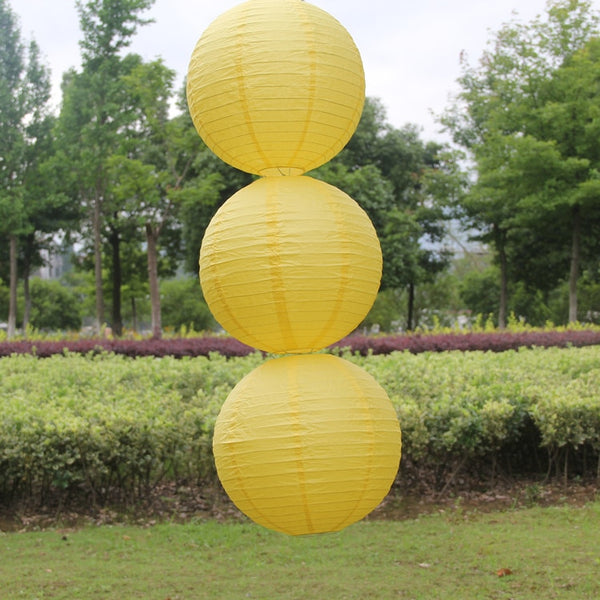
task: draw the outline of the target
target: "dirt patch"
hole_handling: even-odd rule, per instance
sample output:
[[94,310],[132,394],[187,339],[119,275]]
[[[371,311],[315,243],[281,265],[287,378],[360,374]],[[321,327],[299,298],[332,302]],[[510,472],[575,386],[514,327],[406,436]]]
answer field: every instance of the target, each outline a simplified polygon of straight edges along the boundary
[[576,482],[565,485],[561,483],[549,482],[542,483],[533,480],[529,481],[504,482],[486,490],[455,489],[442,496],[436,493],[424,494],[403,493],[399,491],[392,492],[368,518],[375,519],[402,520],[442,511],[481,512],[490,512],[537,506],[550,506],[565,505],[580,506],[600,500],[600,486],[595,482]]
[[[219,486],[176,486],[170,483],[152,491],[145,502],[132,505],[117,503],[101,507],[81,503],[60,503],[39,507],[17,506],[10,508],[0,506],[0,531],[28,531],[55,528],[75,528],[83,526],[124,523],[150,526],[159,522],[186,522],[212,519],[219,521],[245,521],[246,517],[239,512]],[[600,487],[597,481],[571,481],[566,485],[562,482],[542,482],[534,480],[503,481],[486,488],[462,480],[442,493],[422,487],[422,489],[394,487],[381,504],[366,518],[370,520],[405,520],[437,512],[477,513],[537,506],[569,505],[580,506],[600,499]]]

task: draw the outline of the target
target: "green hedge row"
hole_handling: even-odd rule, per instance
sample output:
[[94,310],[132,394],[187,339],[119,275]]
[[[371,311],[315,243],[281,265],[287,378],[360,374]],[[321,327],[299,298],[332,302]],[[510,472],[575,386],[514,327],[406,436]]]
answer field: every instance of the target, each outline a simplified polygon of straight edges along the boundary
[[[27,354],[0,359],[0,502],[7,503],[21,501],[45,502],[49,497],[78,495],[98,504],[111,500],[135,501],[143,498],[155,485],[171,481],[197,483],[215,479],[211,448],[212,431],[219,408],[233,386],[264,359],[259,353],[229,360],[217,354],[190,359],[150,358],[133,359],[109,354],[56,356],[41,360]],[[403,433],[403,460],[399,480],[409,466],[436,470],[442,484],[458,468],[471,466],[544,472],[551,467],[563,474],[596,474],[600,464],[600,346],[583,348],[519,350],[502,353],[462,352],[411,354],[406,352],[374,356],[344,356],[370,371],[389,394],[399,416]]]
[[411,461],[437,469],[442,474],[466,463],[481,468],[500,469],[513,474],[531,474],[592,475],[600,479],[600,346],[587,348],[553,349],[525,349],[500,353],[461,352],[391,355],[354,359],[375,376],[388,392],[397,411],[403,431],[403,450]]

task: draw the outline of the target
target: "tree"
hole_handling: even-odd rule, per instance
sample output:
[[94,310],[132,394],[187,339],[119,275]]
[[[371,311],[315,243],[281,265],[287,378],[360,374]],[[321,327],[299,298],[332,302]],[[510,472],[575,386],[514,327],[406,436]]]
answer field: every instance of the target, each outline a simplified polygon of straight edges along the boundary
[[197,276],[193,278],[162,281],[161,286],[163,321],[164,325],[174,330],[178,330],[184,327],[197,332],[213,328],[216,324],[214,318],[202,297]]
[[108,161],[109,185],[115,200],[114,216],[134,222],[145,235],[153,337],[161,337],[161,297],[159,291],[159,274],[173,275],[176,267],[175,260],[181,256],[182,237],[186,247],[183,253],[191,271],[197,271],[199,248],[204,231],[217,208],[236,191],[251,181],[251,176],[236,170],[214,157],[199,137],[186,111],[170,120],[168,116],[174,73],[159,60],[146,64],[140,60],[139,64],[122,78],[130,97],[128,133],[119,149]]
[[22,93],[24,85],[23,74],[25,67],[24,49],[20,39],[20,34],[15,17],[5,0],[0,0],[0,30],[3,43],[0,49],[0,153],[2,160],[0,167],[0,221],[10,241],[10,293],[8,323],[8,336],[13,336],[16,328],[16,232],[20,223],[19,212],[22,205],[21,193],[22,177],[22,159],[24,144],[24,121],[27,111],[23,101]]
[[[112,186],[120,213],[126,213],[144,232],[147,250],[147,265],[151,305],[152,331],[154,337],[161,337],[161,302],[159,288],[159,262],[163,263],[163,273],[167,257],[171,258],[170,274],[174,274],[175,266],[174,260],[179,253],[180,231],[176,219],[183,203],[189,199],[190,204],[197,204],[202,201],[197,183],[189,186],[189,181],[199,177],[194,170],[199,158],[189,148],[202,148],[203,144],[198,143],[199,138],[191,123],[179,117],[168,119],[168,111],[174,73],[159,61],[151,63],[141,63],[124,79],[130,90],[132,119],[129,125],[130,132],[121,149],[121,153],[110,158],[109,166],[113,181]],[[209,202],[212,209],[220,198],[221,186],[216,186],[214,201]],[[167,252],[159,253],[159,241],[172,243]],[[213,183],[219,178],[217,173],[205,177],[204,186],[208,180]],[[196,231],[204,231],[196,221],[193,226]],[[195,139],[189,139],[192,132]],[[189,131],[182,130],[186,125]]]
[[255,176],[241,171],[224,162],[210,151],[195,129],[187,108],[184,85],[181,91],[178,102],[179,114],[170,122],[171,148],[170,170],[176,177],[176,184],[171,190],[171,194],[178,207],[178,219],[180,223],[183,247],[183,267],[188,273],[198,274],[199,253],[204,233],[211,219],[220,206],[235,193],[252,182]]
[[59,330],[79,330],[81,326],[81,319],[78,299],[73,291],[66,287],[58,281],[45,281],[35,277],[31,283],[32,308],[31,313],[31,322],[33,326],[39,329],[54,331]]
[[[41,64],[39,48],[33,40],[26,50],[20,39],[20,32],[14,15],[5,0],[0,0],[0,36],[4,43],[0,47],[0,219],[2,232],[9,240],[10,292],[8,323],[8,336],[13,337],[16,327],[17,291],[17,274],[19,237],[25,238],[25,293],[29,309],[28,285],[29,267],[35,259],[36,243],[36,234],[40,226],[36,214],[46,206],[49,195],[40,187],[41,166],[48,157],[51,144],[51,120],[47,110],[50,96],[49,70]],[[55,231],[54,227],[48,227],[47,232]]]
[[462,279],[460,285],[460,295],[461,299],[473,315],[480,315],[486,317],[492,314],[498,314],[497,308],[498,304],[499,292],[498,288],[499,280],[496,266],[488,267],[481,271],[477,270],[472,270],[466,273]]
[[[315,171],[315,175],[345,191],[365,209],[378,232],[384,260],[382,289],[407,289],[408,297],[406,325],[409,330],[414,327],[414,303],[416,286],[429,282],[448,264],[448,255],[442,244],[447,216],[438,194],[441,188],[441,173],[445,168],[445,162],[440,160],[441,146],[423,142],[416,127],[409,124],[402,129],[395,129],[386,122],[384,109],[379,100],[367,98],[357,130],[343,151],[329,163]],[[437,178],[431,175],[438,172]]]
[[[556,0],[549,3],[545,19],[538,17],[529,24],[509,23],[498,32],[476,68],[471,67],[463,56],[463,72],[459,81],[462,91],[441,120],[452,133],[456,142],[469,150],[476,165],[477,182],[463,205],[467,225],[479,227],[483,239],[493,244],[496,251],[501,279],[499,324],[505,324],[509,278],[511,273],[535,272],[534,266],[524,270],[522,266],[534,255],[518,242],[535,239],[540,225],[550,226],[556,235],[548,236],[543,252],[548,255],[562,252],[569,255],[570,321],[577,320],[577,281],[581,260],[583,228],[590,228],[597,218],[597,138],[593,116],[598,111],[596,58],[591,50],[583,58],[582,51],[598,33],[598,15],[591,10],[591,3],[583,0]],[[565,245],[566,236],[562,223],[568,223],[571,241]],[[547,279],[558,281],[558,273],[546,270]],[[511,256],[518,257],[519,264],[516,269],[508,263]],[[556,267],[565,262],[557,259]]]
[[495,139],[488,139],[484,149],[479,152],[479,177],[477,182],[462,200],[457,213],[466,229],[477,231],[471,238],[491,245],[495,248],[500,282],[497,287],[499,291],[498,308],[498,326],[503,329],[507,324],[508,307],[508,264],[507,253],[508,239],[514,226],[514,217],[516,210],[516,199],[512,188],[513,180],[507,180],[506,173],[502,168],[496,168],[502,153],[495,144]]
[[[600,40],[592,39],[579,50],[570,55],[552,76],[545,90],[545,102],[539,111],[537,131],[532,133],[538,140],[550,145],[558,163],[554,174],[556,179],[555,188],[545,195],[555,218],[565,215],[570,220],[571,226],[569,280],[569,322],[578,320],[577,299],[577,285],[583,262],[591,256],[597,258],[597,243],[590,243],[585,248],[583,243],[586,237],[593,242],[597,241],[596,230],[600,221],[600,126],[597,119],[600,109],[600,99],[598,92],[600,85]],[[523,170],[525,175],[532,171],[527,161]]]
[[[71,195],[87,209],[90,234],[93,242],[96,306],[96,330],[99,331],[104,321],[104,305],[102,289],[102,245],[106,214],[110,194],[106,160],[117,151],[122,140],[129,116],[129,102],[123,79],[140,62],[136,57],[122,56],[122,51],[128,47],[138,27],[148,22],[139,15],[153,4],[153,0],[77,0],[77,6],[83,38],[80,43],[82,51],[82,72],[69,71],[63,79],[63,101],[59,123],[60,159],[70,165],[74,177],[71,181]],[[119,232],[113,227],[113,258],[118,261]],[[118,313],[113,315],[120,328],[119,300],[113,302]],[[120,284],[113,282],[114,294],[120,294]],[[118,277],[119,265],[113,263],[113,274]]]
[[446,198],[438,195],[439,185],[447,164],[441,160],[442,146],[432,143],[424,144],[419,138],[417,128],[407,125],[403,130],[391,130],[381,140],[380,163],[383,174],[392,182],[396,205],[387,215],[382,238],[382,246],[384,250],[384,287],[398,287],[405,284],[408,292],[407,319],[406,327],[410,331],[415,325],[415,294],[417,286],[433,282],[437,274],[447,267],[450,255],[443,243],[446,230],[445,223],[449,215],[445,209]]

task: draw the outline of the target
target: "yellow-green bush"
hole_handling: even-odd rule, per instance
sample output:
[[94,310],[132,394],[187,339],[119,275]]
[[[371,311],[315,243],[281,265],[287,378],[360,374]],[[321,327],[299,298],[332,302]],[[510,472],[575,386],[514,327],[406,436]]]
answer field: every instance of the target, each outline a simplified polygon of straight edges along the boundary
[[[155,485],[166,481],[198,482],[215,477],[211,448],[212,431],[220,406],[235,383],[266,358],[257,353],[244,357],[227,359],[217,354],[195,358],[130,358],[109,354],[83,356],[66,354],[43,359],[24,354],[0,359],[0,501],[27,499],[42,501],[49,495],[78,494],[97,502],[118,498],[129,501],[140,499]],[[487,465],[504,458],[516,473],[522,467],[514,457],[515,449],[538,446],[544,459],[540,474],[552,465],[585,475],[596,472],[600,442],[600,346],[584,348],[519,350],[500,353],[478,352],[400,353],[372,356],[344,355],[371,372],[387,391],[397,411],[403,432],[403,455],[411,465],[437,468],[459,464]]]

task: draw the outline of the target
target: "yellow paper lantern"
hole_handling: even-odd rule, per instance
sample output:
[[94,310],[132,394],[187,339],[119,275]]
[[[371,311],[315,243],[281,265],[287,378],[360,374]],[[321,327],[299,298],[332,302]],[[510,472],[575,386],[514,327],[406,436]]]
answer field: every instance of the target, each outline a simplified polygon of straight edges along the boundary
[[262,178],[237,192],[217,211],[206,230],[200,253],[200,280],[204,296],[212,313],[226,331],[248,345],[272,353],[304,353],[323,348],[352,332],[366,316],[376,297],[381,277],[382,259],[379,241],[370,219],[354,200],[337,188],[306,176]]
[[213,449],[219,478],[229,496],[239,509],[256,522],[268,528],[292,535],[337,531],[362,518],[374,509],[387,494],[395,478],[401,455],[401,432],[394,409],[386,393],[370,374],[352,363],[332,355],[315,354],[290,356],[267,361],[249,374],[234,388],[223,405],[215,426]]
[[241,170],[262,175],[298,175],[324,164],[339,152],[351,137],[361,116],[365,93],[364,72],[359,52],[347,30],[328,13],[303,0],[250,0],[222,14],[204,31],[193,52],[188,69],[187,96],[191,115],[198,132],[209,148],[223,160]]

